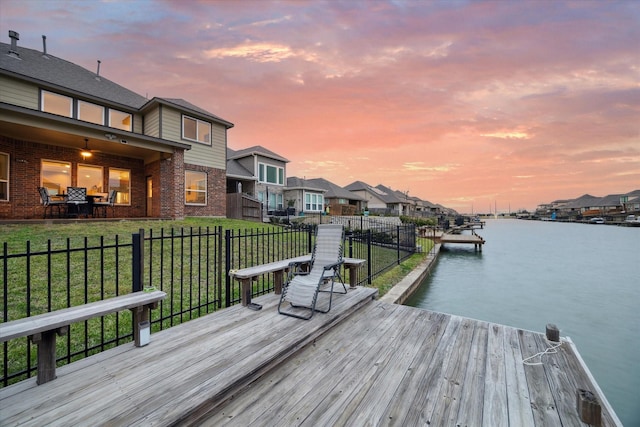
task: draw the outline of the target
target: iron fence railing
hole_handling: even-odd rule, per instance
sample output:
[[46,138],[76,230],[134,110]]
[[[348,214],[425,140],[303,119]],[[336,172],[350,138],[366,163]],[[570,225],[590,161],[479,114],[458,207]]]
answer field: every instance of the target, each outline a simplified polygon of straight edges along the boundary
[[[295,227],[274,227],[244,230],[224,230],[220,227],[186,228],[133,233],[128,240],[120,236],[47,241],[45,247],[36,247],[30,242],[25,242],[24,250],[10,253],[7,243],[3,244],[0,259],[2,266],[2,323],[149,288],[163,290],[168,296],[151,315],[152,330],[164,329],[240,302],[240,284],[229,275],[230,271],[307,254],[312,251],[316,225],[326,220],[320,216],[308,224],[303,223]],[[346,257],[366,259],[366,264],[357,275],[357,285],[370,284],[373,279],[415,252],[415,228],[412,224],[396,225],[388,223],[365,228],[347,228],[344,245]],[[71,325],[68,334],[57,342],[58,364],[65,364],[133,340],[131,315],[126,311]],[[35,375],[37,363],[37,350],[26,337],[3,342],[0,368],[2,387]],[[252,297],[273,292],[275,278],[273,273],[258,277],[252,287]]]

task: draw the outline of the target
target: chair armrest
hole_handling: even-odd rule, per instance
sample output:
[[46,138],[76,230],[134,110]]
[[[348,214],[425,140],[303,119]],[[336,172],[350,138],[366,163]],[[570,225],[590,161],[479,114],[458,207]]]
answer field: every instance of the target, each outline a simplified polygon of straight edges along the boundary
[[335,269],[337,268],[345,262],[342,260],[335,263],[323,266],[325,271],[328,270]]

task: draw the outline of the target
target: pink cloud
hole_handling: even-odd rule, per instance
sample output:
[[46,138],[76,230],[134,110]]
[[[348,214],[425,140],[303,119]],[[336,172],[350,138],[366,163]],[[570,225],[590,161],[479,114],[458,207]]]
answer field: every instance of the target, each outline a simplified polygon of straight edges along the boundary
[[364,2],[238,2],[234,1],[146,2],[51,2],[4,0],[0,17],[0,27],[21,32],[21,45],[39,49],[42,34],[46,34],[50,53],[93,70],[100,58],[102,75],[143,95],[184,98],[236,124],[229,132],[229,145],[235,149],[260,144],[290,159],[288,175],[323,177],[343,186],[355,180],[384,185],[460,210],[479,209],[496,203],[504,209],[534,208],[537,204],[588,193],[598,195],[635,190],[640,182],[640,107],[639,74],[640,6],[633,2]]

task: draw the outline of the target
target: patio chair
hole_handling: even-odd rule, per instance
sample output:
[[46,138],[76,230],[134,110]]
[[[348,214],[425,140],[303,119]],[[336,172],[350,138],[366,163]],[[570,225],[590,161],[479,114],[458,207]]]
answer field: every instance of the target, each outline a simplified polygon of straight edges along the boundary
[[82,213],[86,218],[88,215],[87,208],[88,202],[86,199],[86,187],[67,187],[67,197],[66,201],[67,207],[67,216],[75,216],[79,217]]
[[47,209],[51,218],[53,218],[53,208],[56,208],[58,212],[58,217],[60,217],[62,212],[66,207],[66,200],[62,199],[53,199],[48,192],[47,188],[43,187],[38,187],[38,191],[40,195],[42,203],[44,207],[44,213],[43,218],[47,218]]
[[[336,278],[341,284],[344,291],[334,291],[338,293],[346,294],[347,290],[340,272],[343,262],[342,256],[344,233],[343,226],[339,224],[320,224],[317,229],[316,239],[308,272],[300,270],[300,263],[290,263],[287,281],[283,286],[282,292],[278,308],[278,313],[307,320],[311,318],[316,311],[326,313],[331,309],[332,299]],[[330,292],[327,310],[321,310],[316,307],[319,292]],[[292,307],[284,311],[283,306],[287,301]],[[301,308],[303,313],[308,309],[308,314],[299,314]]]
[[112,216],[115,216],[114,211],[114,206],[117,194],[117,190],[110,190],[107,200],[97,201],[93,201],[93,208],[94,210],[93,215],[95,218],[101,210],[103,217],[107,217],[107,208],[110,207],[112,208]]

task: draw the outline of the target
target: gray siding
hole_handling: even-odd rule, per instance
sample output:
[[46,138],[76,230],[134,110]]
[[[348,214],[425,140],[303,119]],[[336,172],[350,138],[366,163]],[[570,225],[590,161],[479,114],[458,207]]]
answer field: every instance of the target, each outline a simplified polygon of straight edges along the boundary
[[165,106],[163,106],[162,111],[161,124],[162,122],[162,138],[176,142],[183,142],[181,138],[181,111]]
[[143,116],[139,114],[133,114],[133,130],[131,130],[135,133],[142,134],[143,132]]
[[0,102],[37,110],[38,108],[39,94],[39,90],[37,86],[26,82],[21,81],[5,76],[0,76]]
[[162,139],[191,144],[191,149],[185,152],[184,157],[185,163],[210,167],[226,170],[226,130],[224,126],[214,123],[212,125],[211,145],[202,144],[187,140],[182,140],[181,129],[182,112],[165,105],[162,108]]
[[160,138],[160,108],[156,107],[144,116],[144,134],[149,136],[156,137]]

